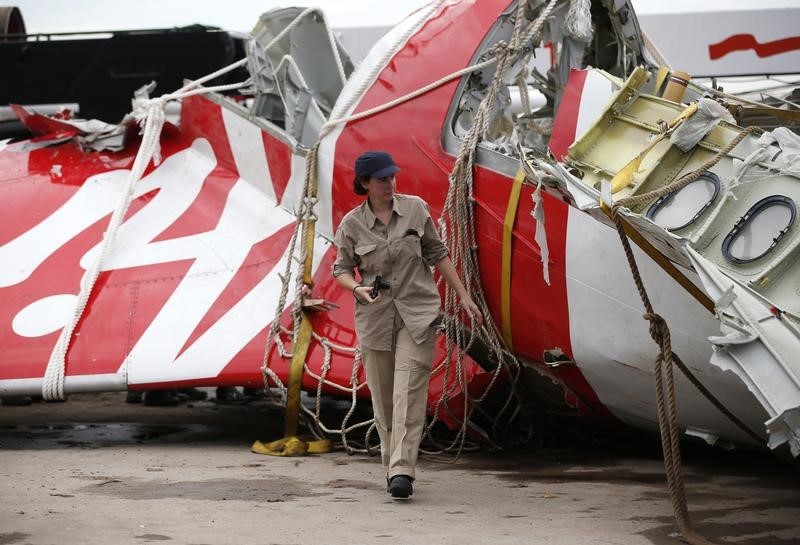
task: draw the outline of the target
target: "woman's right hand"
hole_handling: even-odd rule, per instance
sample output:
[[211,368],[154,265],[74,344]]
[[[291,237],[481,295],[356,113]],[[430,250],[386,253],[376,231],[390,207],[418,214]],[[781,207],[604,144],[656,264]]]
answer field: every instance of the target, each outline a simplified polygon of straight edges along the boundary
[[358,302],[365,305],[374,303],[380,300],[381,294],[374,298],[371,297],[372,287],[370,286],[357,286],[353,291],[354,296]]

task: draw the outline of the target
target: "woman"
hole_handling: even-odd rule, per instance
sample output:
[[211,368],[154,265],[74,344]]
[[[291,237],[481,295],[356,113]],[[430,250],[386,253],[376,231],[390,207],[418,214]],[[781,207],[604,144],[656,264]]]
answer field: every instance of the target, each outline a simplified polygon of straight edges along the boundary
[[[343,218],[335,237],[338,254],[332,271],[339,285],[352,292],[356,302],[355,324],[372,399],[374,414],[381,444],[382,463],[387,475],[388,492],[395,498],[407,498],[412,494],[419,443],[425,426],[427,390],[434,352],[435,326],[440,320],[440,300],[431,269],[434,265],[457,293],[463,307],[477,324],[482,324],[481,313],[466,291],[436,231],[425,202],[418,197],[395,193],[395,174],[400,170],[390,155],[383,151],[367,151],[356,159],[353,189],[356,194],[366,196],[364,203],[352,210]],[[361,282],[355,280],[355,268],[360,272]],[[373,293],[377,276],[381,287]]]

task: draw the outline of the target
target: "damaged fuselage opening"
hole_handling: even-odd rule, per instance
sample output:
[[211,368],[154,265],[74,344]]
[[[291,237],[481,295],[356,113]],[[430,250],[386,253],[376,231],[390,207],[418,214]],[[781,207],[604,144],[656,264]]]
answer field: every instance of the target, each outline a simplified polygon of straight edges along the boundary
[[[572,69],[600,68],[613,75],[624,78],[644,60],[638,22],[629,13],[630,8],[625,2],[617,9],[614,2],[594,1],[581,12],[580,3],[559,3],[546,21],[540,43],[523,44],[513,67],[508,71],[491,111],[489,125],[479,146],[511,157],[518,157],[518,146],[541,153],[546,153],[555,115]],[[497,68],[494,64],[467,77],[454,105],[450,126],[455,140],[444,137],[449,149],[454,150],[471,125],[474,113],[487,91]],[[474,62],[479,62],[492,55],[495,44],[509,42],[515,24],[516,8],[515,4],[506,10],[484,41]],[[535,21],[547,2],[530,0],[525,11],[528,22]]]
[[353,70],[353,65],[347,53],[332,32],[320,11],[316,9],[292,7],[272,10],[262,15],[252,32],[248,50],[248,60],[256,97],[251,108],[251,114],[265,119],[283,129],[295,140],[307,147],[317,140],[322,126],[328,119],[343,87]]

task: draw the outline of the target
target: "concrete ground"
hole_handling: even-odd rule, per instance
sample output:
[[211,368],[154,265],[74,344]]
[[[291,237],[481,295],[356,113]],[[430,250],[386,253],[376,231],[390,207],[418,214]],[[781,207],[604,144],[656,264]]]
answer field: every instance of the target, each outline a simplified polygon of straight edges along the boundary
[[[282,425],[280,411],[266,402],[221,407],[207,400],[169,409],[124,404],[124,394],[73,395],[67,403],[39,403],[26,407],[0,406],[0,544],[137,544],[163,542],[192,545],[251,544],[267,545],[406,544],[464,545],[475,544],[679,544],[655,440],[647,435],[629,443],[603,447],[577,446],[464,454],[455,464],[439,458],[423,458],[411,501],[392,501],[387,495],[378,459],[336,451],[330,454],[295,458],[265,457],[248,451],[254,438],[273,439]],[[697,532],[717,543],[800,545],[800,468],[766,453],[734,453],[690,446],[683,456],[690,510]]]

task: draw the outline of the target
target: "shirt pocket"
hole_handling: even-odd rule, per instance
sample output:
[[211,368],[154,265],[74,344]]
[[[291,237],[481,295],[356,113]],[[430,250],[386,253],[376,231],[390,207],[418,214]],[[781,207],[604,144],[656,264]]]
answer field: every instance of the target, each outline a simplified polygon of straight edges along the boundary
[[401,255],[404,257],[415,257],[421,259],[422,255],[421,242],[423,231],[409,227],[401,238],[397,240]]
[[368,273],[375,273],[377,265],[377,254],[380,253],[376,251],[377,245],[376,243],[365,244],[357,245],[354,249],[355,254],[359,264],[359,268]]

